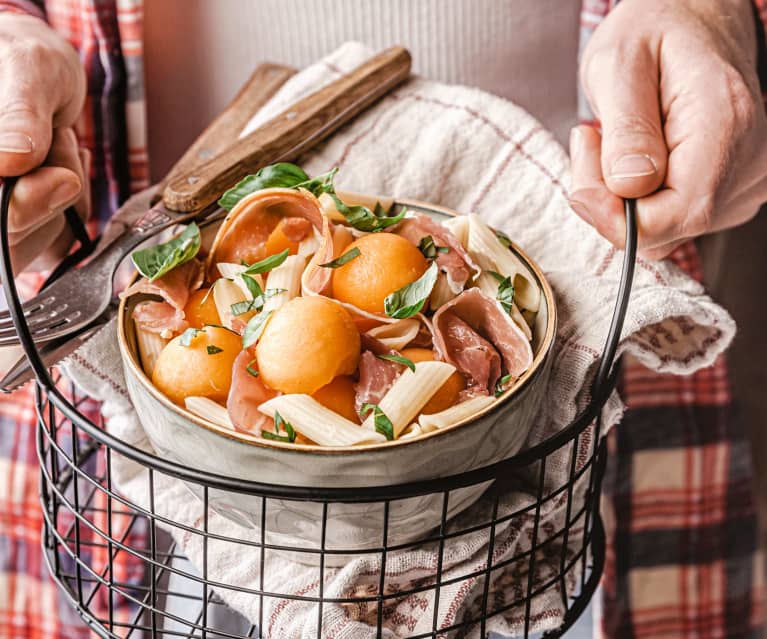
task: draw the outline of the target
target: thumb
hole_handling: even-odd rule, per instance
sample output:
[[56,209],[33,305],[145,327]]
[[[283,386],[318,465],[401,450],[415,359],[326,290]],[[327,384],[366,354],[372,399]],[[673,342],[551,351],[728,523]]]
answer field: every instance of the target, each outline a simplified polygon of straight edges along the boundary
[[584,79],[584,87],[601,122],[602,130],[601,164],[605,183],[609,190],[621,197],[639,198],[654,192],[663,184],[666,172],[668,151],[663,133],[660,114],[658,65],[653,55],[645,46],[628,52],[613,51],[606,55],[596,55],[589,61]]

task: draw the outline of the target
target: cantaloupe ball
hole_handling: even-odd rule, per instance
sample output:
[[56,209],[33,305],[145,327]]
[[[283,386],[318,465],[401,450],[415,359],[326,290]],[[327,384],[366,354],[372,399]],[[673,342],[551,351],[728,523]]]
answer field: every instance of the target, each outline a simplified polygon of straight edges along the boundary
[[264,382],[267,386],[285,393],[301,393],[312,394],[339,375],[349,375],[356,370],[360,355],[360,338],[359,333],[349,313],[337,303],[326,297],[296,297],[277,310],[269,320],[256,347],[258,367]]
[[184,397],[195,396],[206,397],[214,401],[225,402],[231,385],[233,364],[235,359],[242,349],[242,340],[240,336],[226,329],[208,326],[198,332],[191,340],[188,347],[181,344],[183,335],[178,336],[169,342],[161,352],[156,363],[152,377],[153,384],[176,404],[183,405]]
[[[431,414],[439,412],[446,409],[455,404],[458,400],[459,393],[465,389],[466,383],[464,377],[456,370],[432,397],[420,411],[424,414]],[[413,347],[404,349],[399,353],[415,363],[435,360],[435,356],[432,350],[424,348]]]
[[289,249],[289,255],[296,255],[298,250],[299,242],[294,242],[284,233],[284,219],[281,220],[270,234],[265,244],[266,256],[273,255],[280,253],[286,249]]
[[207,324],[222,324],[214,300],[213,293],[208,294],[209,288],[202,288],[190,294],[187,303],[184,308],[185,318],[191,327],[200,329]]
[[354,381],[352,377],[346,375],[342,375],[337,377],[332,381],[318,390],[312,395],[314,399],[324,406],[355,423],[360,423],[359,417],[355,408],[355,401],[356,393],[354,387]]
[[418,279],[426,271],[428,263],[418,248],[400,236],[383,232],[369,234],[361,237],[346,248],[345,253],[357,247],[360,252],[359,256],[334,270],[332,280],[333,296],[337,299],[354,305],[363,310],[374,313],[384,313],[384,299],[391,293]]

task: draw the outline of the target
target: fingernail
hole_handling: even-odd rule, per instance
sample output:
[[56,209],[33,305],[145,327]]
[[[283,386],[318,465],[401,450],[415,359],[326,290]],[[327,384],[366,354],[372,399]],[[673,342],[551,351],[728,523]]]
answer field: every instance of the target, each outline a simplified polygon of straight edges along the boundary
[[27,135],[14,132],[0,133],[0,152],[25,154],[30,153],[34,150],[34,141]]
[[79,183],[71,180],[67,180],[53,189],[49,195],[48,205],[50,210],[54,210],[59,209],[67,205],[78,196],[81,187]]
[[612,165],[610,177],[614,179],[622,179],[633,178],[651,175],[657,172],[657,167],[650,156],[643,154],[629,154],[621,157]]
[[581,202],[570,198],[569,203],[571,208],[586,222],[591,225],[593,225],[593,219],[589,213],[588,208]]

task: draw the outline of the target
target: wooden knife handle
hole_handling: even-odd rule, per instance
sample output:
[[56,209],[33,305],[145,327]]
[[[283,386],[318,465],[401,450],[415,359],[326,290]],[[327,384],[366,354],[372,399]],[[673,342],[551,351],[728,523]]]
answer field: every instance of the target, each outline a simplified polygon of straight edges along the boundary
[[241,132],[254,113],[268,101],[296,71],[290,67],[269,63],[263,63],[258,66],[233,100],[227,107],[201,134],[174,165],[158,186],[156,199],[158,200],[169,183],[190,173],[195,167],[208,161],[222,152],[237,140]]
[[411,60],[409,52],[401,47],[392,47],[374,57],[348,74],[299,101],[284,112],[236,142],[225,151],[185,175],[180,175],[171,180],[163,194],[164,204],[170,209],[178,211],[201,210],[214,203],[222,193],[246,175],[274,162],[295,160],[298,156],[328,136],[407,78],[410,72]]

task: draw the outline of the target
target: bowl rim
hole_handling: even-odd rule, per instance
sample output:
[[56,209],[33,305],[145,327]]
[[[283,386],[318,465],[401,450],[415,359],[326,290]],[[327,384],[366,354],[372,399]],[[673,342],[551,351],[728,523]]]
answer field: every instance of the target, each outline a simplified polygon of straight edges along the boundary
[[[129,345],[126,331],[129,321],[126,311],[129,297],[121,297],[118,309],[117,337],[123,366],[127,366],[145,390],[157,401],[180,417],[219,436],[259,448],[297,453],[332,455],[345,455],[365,452],[372,453],[390,451],[398,447],[426,442],[434,437],[455,431],[490,415],[516,398],[540,373],[551,354],[557,327],[557,312],[552,288],[538,264],[512,240],[511,249],[532,272],[541,288],[547,306],[547,326],[539,348],[530,367],[523,373],[514,386],[498,397],[497,401],[471,416],[448,426],[415,436],[377,443],[351,446],[323,446],[311,444],[297,446],[291,443],[263,439],[250,434],[228,429],[193,413],[185,408],[174,403],[154,386],[138,360],[135,350]],[[371,196],[348,192],[350,196],[367,198],[425,211],[432,211],[453,217],[465,214],[447,207],[409,198],[393,198],[389,196]],[[134,273],[131,283],[137,278],[138,273]],[[344,196],[343,192],[339,190],[339,196]]]

